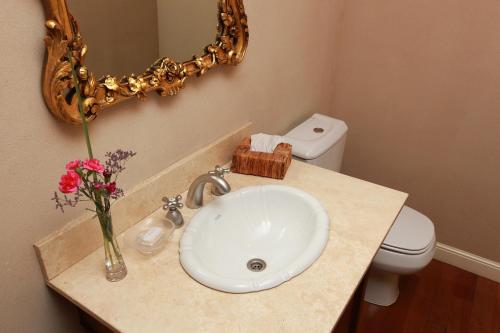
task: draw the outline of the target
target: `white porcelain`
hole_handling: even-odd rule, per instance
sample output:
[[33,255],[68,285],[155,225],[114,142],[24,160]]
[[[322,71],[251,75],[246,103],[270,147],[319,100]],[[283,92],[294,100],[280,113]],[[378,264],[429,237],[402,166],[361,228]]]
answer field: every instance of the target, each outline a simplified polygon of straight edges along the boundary
[[380,248],[375,257],[372,263],[374,267],[384,270],[400,274],[413,274],[426,266],[433,258],[435,251],[436,239],[434,234],[431,243],[427,249],[423,253],[413,255],[404,253],[396,252]]
[[412,255],[390,251],[380,248],[373,261],[369,272],[364,296],[364,300],[370,303],[383,306],[389,306],[396,302],[399,294],[399,275],[412,274],[424,268],[433,258],[435,251],[436,240],[434,235],[431,244],[423,253]]
[[378,251],[373,261],[369,272],[365,291],[364,300],[370,303],[385,306],[391,305],[396,301],[399,294],[399,275],[404,274],[412,274],[427,266],[434,256],[436,245],[436,240],[434,226],[430,220],[424,215],[406,206],[404,206],[401,212],[398,216],[389,234],[384,241],[382,246]]
[[393,304],[396,302],[399,295],[399,274],[377,269],[372,266],[369,271],[364,294],[364,300],[369,303],[384,306],[388,306]]
[[382,244],[382,249],[413,255],[425,252],[430,246],[435,238],[435,231],[433,223],[428,217],[417,211],[405,205],[401,210],[396,220]]
[[[301,273],[309,267],[321,254],[328,241],[329,229],[329,219],[325,210],[318,200],[309,194],[291,187],[276,185],[246,187],[220,197],[205,206],[192,218],[181,239],[180,246],[180,261],[186,272],[194,279],[210,288],[233,293],[242,293],[258,291],[275,287]],[[250,271],[247,267],[247,262],[255,258],[263,259],[268,266],[261,272]]]
[[341,143],[347,132],[348,128],[345,122],[340,120],[316,113],[293,129],[287,133],[284,137],[292,146],[293,155],[305,160],[313,160],[324,154],[333,147]]
[[[365,301],[380,305],[390,305],[396,301],[399,293],[398,284],[399,274],[411,274],[425,267],[434,256],[436,240],[433,222],[424,215],[408,207],[404,206],[385,240],[374,258],[368,277],[365,293]],[[348,127],[343,121],[315,113],[311,118],[300,124],[286,135],[287,141],[293,145],[292,152],[296,158],[308,163],[339,172],[342,162]],[[314,130],[321,127],[323,131]]]
[[433,223],[424,215],[404,205],[389,233],[383,242],[381,247],[374,258],[372,265],[377,269],[383,270],[399,274],[411,274],[417,272],[428,264],[432,259],[434,255],[436,243],[436,237]]

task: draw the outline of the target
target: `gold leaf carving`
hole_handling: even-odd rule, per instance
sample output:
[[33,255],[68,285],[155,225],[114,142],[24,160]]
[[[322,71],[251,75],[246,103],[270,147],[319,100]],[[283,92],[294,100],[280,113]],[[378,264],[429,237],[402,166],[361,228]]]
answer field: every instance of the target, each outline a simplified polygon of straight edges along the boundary
[[[207,46],[203,55],[181,63],[176,62],[166,57],[159,59],[143,73],[138,75],[131,75],[118,80],[115,76],[107,75],[97,80],[91,71],[83,65],[88,49],[80,35],[77,22],[69,12],[67,8],[66,0],[42,0],[49,20],[46,22],[47,34],[45,41],[47,52],[43,83],[43,92],[46,103],[51,112],[59,119],[75,124],[81,123],[71,75],[71,65],[76,71],[80,81],[80,88],[83,95],[85,112],[88,121],[92,120],[101,112],[108,107],[135,96],[141,98],[145,97],[150,91],[157,91],[160,96],[174,96],[184,87],[185,80],[189,77],[202,75],[215,66],[227,64],[236,65],[243,60],[248,42],[248,29],[247,20],[242,0],[219,0],[219,20],[218,31],[215,42]],[[70,49],[75,64],[70,64],[67,58],[68,46]]]

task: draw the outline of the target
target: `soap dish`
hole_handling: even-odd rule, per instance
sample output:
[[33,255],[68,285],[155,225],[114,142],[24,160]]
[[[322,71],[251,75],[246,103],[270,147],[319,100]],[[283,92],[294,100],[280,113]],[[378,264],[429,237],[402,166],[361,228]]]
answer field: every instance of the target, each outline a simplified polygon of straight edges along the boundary
[[125,233],[124,240],[126,245],[132,247],[142,254],[148,256],[155,255],[163,249],[175,229],[175,226],[172,222],[165,218],[159,217],[149,217],[131,228]]

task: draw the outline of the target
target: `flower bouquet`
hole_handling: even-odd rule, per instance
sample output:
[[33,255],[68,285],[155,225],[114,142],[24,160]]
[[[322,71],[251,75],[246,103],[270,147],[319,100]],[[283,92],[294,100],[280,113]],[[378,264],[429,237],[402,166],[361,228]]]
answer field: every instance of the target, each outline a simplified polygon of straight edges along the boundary
[[78,106],[88,153],[88,158],[84,160],[76,160],[66,163],[66,173],[62,175],[59,184],[59,190],[63,195],[62,197],[55,191],[52,200],[55,201],[56,208],[64,212],[64,207],[74,207],[81,201],[87,201],[92,202],[95,209],[86,208],[96,213],[101,227],[104,243],[106,279],[113,282],[121,280],[126,276],[127,270],[113,231],[112,218],[110,209],[112,200],[123,196],[123,190],[117,187],[117,177],[125,169],[124,164],[129,158],[137,154],[133,151],[120,149],[115,152],[109,152],[105,155],[107,159],[103,164],[93,157],[92,147],[89,134],[77,73],[71,52],[68,50],[67,59],[71,67],[72,84],[78,99]]
[[102,230],[104,242],[106,276],[109,281],[117,281],[123,278],[127,273],[125,265],[113,231],[111,211],[111,199],[117,199],[124,194],[123,190],[117,187],[116,182],[118,175],[125,169],[124,164],[129,158],[137,154],[132,151],[125,151],[120,149],[115,152],[110,152],[106,153],[107,159],[103,166],[98,159],[93,158],[82,161],[78,160],[71,161],[66,164],[66,173],[62,175],[59,184],[59,191],[65,195],[61,197],[56,191],[52,200],[55,200],[56,208],[64,212],[64,207],[75,207],[80,201],[88,201],[92,202],[95,209],[86,208],[96,213]]

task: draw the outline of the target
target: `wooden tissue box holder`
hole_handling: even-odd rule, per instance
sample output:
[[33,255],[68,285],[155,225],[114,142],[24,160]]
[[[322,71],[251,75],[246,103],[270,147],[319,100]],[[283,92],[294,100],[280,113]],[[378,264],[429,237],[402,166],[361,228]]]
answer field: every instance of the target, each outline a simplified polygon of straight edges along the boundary
[[275,149],[273,153],[259,152],[250,151],[251,143],[251,138],[246,136],[236,149],[232,159],[231,171],[236,173],[260,176],[277,179],[283,179],[291,163],[292,155],[292,145],[285,143],[280,143]]

